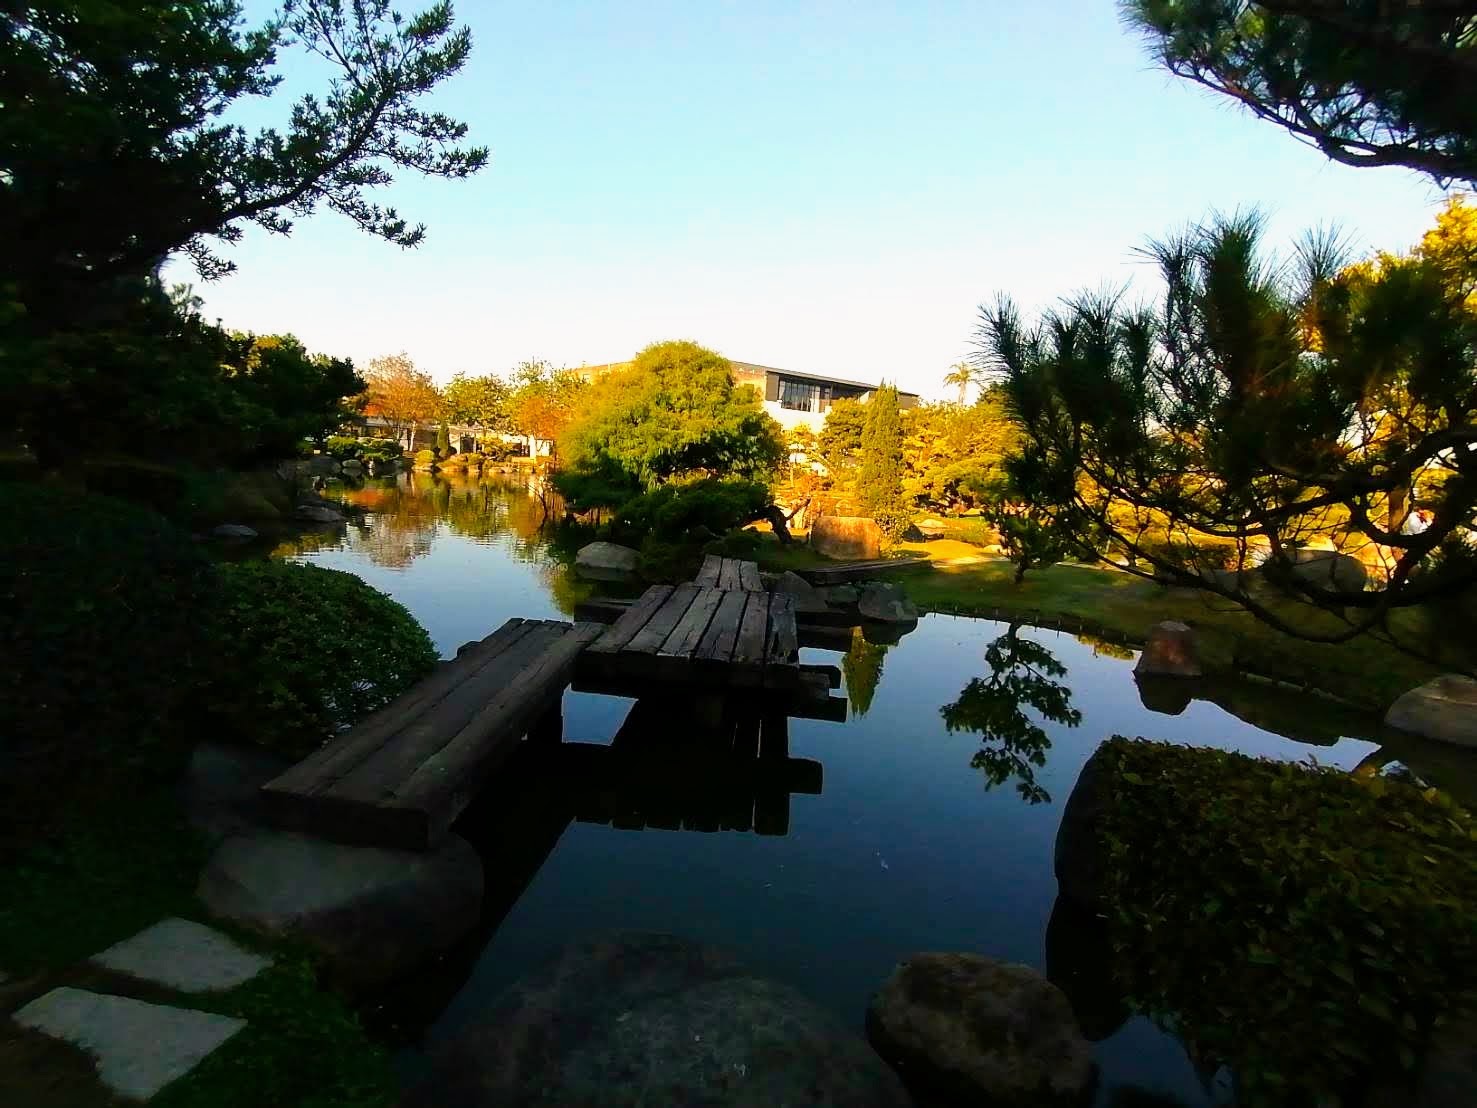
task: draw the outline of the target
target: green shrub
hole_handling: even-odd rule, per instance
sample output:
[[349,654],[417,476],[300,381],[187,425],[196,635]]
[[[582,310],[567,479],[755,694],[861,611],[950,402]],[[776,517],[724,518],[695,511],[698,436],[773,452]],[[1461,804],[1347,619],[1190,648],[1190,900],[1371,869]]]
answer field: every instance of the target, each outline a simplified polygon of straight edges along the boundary
[[365,461],[379,461],[384,462],[397,460],[403,456],[404,450],[401,444],[396,440],[388,438],[364,438],[357,441],[359,445],[358,456]]
[[[104,496],[69,493],[52,485],[0,483],[0,513],[7,522],[0,537],[0,722],[0,785],[22,783],[25,802],[48,802],[49,781],[62,781],[82,767],[122,758],[134,758],[200,735],[184,704],[199,643],[197,625],[200,608],[213,587],[215,570],[186,534],[152,511]],[[0,797],[0,816],[18,813]]]
[[750,480],[710,478],[687,484],[663,486],[629,500],[620,507],[611,525],[613,541],[637,545],[649,537],[664,542],[690,540],[709,541],[758,518],[770,502],[769,490],[764,484]]
[[404,607],[350,574],[301,563],[269,562],[222,566],[221,594],[209,619],[210,661],[202,692],[213,732],[301,756],[385,704],[430,672],[438,659],[427,634]]
[[1238,1079],[1238,1103],[1246,1105],[1337,1104],[1364,1078],[1412,1069],[1435,1022],[1452,1013],[1477,976],[1477,825],[1443,795],[1386,778],[1245,757],[1231,753],[1116,737],[1102,747],[1108,791],[1100,830],[1106,853],[1106,915],[1121,984],[1140,1009],[1177,1030],[1206,1062],[1228,1064]]
[[340,461],[360,456],[361,450],[361,443],[358,438],[340,435],[334,435],[326,437],[322,452]]
[[462,469],[466,467],[467,461],[467,456],[462,454],[454,454],[440,460],[439,465],[441,469]]
[[723,537],[704,544],[701,551],[705,554],[715,554],[721,557],[748,560],[755,560],[764,545],[764,541],[758,533],[748,529],[734,530]]
[[423,449],[416,452],[414,456],[414,462],[417,467],[429,467],[437,463],[437,455],[435,451],[430,449]]
[[484,462],[485,459],[483,454],[476,452],[468,452],[463,454],[457,455],[468,468],[480,468]]

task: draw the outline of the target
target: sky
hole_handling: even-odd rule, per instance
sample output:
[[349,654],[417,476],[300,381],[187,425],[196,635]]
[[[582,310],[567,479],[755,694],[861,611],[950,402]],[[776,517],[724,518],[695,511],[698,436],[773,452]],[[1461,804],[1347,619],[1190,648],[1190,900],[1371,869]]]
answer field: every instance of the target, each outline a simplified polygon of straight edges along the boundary
[[[623,360],[651,341],[689,337],[738,360],[868,381],[885,379],[926,395],[945,396],[940,378],[971,349],[979,306],[1004,292],[1032,312],[1082,288],[1153,285],[1134,248],[1218,210],[1263,209],[1272,245],[1286,250],[1305,228],[1335,224],[1360,248],[1402,249],[1416,242],[1442,203],[1437,187],[1407,170],[1344,168],[1225,100],[1156,68],[1110,0],[796,3],[626,0],[622,3],[458,1],[457,16],[475,36],[468,66],[431,97],[431,105],[469,123],[470,140],[492,148],[489,167],[459,183],[405,174],[377,197],[429,228],[426,242],[409,252],[367,235],[326,209],[283,238],[252,230],[228,253],[240,271],[198,288],[208,316],[245,331],[294,333],[313,350],[356,360],[403,351],[434,377],[505,371],[527,357],[573,366]],[[251,108],[253,119],[285,119],[285,97]],[[289,88],[312,82],[289,62]],[[170,279],[194,279],[181,262]]]

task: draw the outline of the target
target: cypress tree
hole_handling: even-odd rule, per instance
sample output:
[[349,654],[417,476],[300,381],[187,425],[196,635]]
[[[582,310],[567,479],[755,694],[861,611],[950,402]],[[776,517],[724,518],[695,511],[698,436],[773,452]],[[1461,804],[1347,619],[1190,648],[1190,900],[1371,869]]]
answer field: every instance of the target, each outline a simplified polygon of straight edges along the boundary
[[447,458],[453,453],[451,445],[448,425],[443,420],[438,430],[436,446],[437,455],[441,458]]
[[872,516],[891,538],[899,539],[910,523],[910,513],[902,493],[903,461],[903,432],[896,387],[884,385],[876,390],[868,402],[861,443],[861,462],[858,477],[858,499],[865,514]]

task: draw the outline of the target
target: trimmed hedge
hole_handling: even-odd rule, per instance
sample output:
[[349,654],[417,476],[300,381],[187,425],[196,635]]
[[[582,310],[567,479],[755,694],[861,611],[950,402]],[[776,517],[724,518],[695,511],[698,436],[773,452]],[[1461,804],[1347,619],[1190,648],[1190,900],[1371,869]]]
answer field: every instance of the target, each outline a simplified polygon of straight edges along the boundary
[[1433,1027],[1468,1001],[1477,978],[1477,824],[1442,794],[1386,778],[1116,736],[1101,748],[1109,793],[1099,831],[1106,854],[1105,906],[1116,971],[1135,1006],[1181,1034],[1206,1061],[1226,1063],[1235,1073],[1242,1105],[1338,1105],[1357,1095],[1361,1079],[1414,1070]]
[[438,659],[428,635],[404,607],[351,574],[315,566],[288,562],[238,563],[221,567],[221,591],[208,629],[215,651],[202,691],[213,732],[240,740],[251,741],[299,758],[387,703],[430,672]]

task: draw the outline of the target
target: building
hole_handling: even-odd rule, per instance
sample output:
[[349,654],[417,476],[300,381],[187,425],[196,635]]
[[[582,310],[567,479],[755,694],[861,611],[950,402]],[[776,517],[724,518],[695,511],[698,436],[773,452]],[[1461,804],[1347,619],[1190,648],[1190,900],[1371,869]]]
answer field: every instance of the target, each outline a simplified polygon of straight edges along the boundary
[[[802,425],[819,431],[832,404],[837,399],[867,399],[879,386],[858,381],[758,365],[739,361],[731,361],[737,383],[753,386],[759,393],[765,410],[787,429]],[[625,368],[629,362],[582,367],[579,372],[588,380]],[[919,395],[899,390],[899,406],[912,409],[919,404]]]

